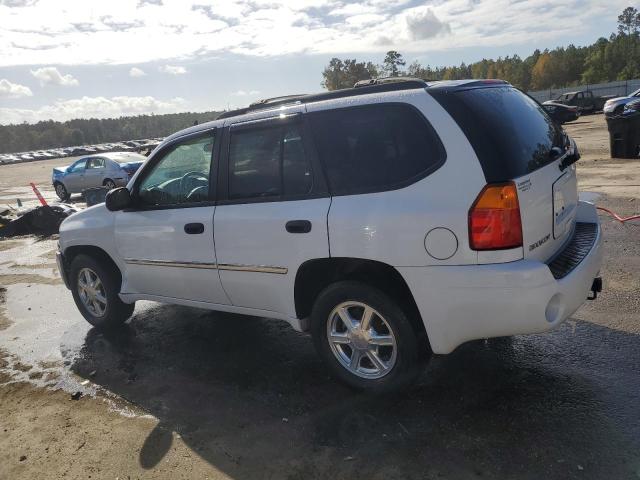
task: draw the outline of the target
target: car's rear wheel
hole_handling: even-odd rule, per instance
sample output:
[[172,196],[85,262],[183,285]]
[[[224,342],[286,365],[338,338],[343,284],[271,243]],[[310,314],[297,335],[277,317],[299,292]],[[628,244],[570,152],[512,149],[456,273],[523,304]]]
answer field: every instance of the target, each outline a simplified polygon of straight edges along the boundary
[[58,196],[60,200],[64,201],[68,200],[70,196],[65,186],[61,183],[58,182],[54,184],[54,188],[57,196]]
[[114,181],[110,179],[106,179],[103,183],[103,186],[107,188],[109,190],[116,188],[116,185]]
[[134,310],[135,304],[127,304],[121,301],[119,297],[120,284],[118,276],[109,266],[87,255],[81,254],[72,259],[70,270],[70,280],[73,297],[77,307],[88,322],[98,328],[112,328],[122,324],[130,317]]
[[429,347],[419,340],[419,336],[405,313],[394,300],[379,290],[364,283],[349,281],[342,281],[327,287],[318,297],[314,305],[311,317],[314,342],[319,353],[334,375],[349,386],[366,391],[382,393],[401,389],[411,384],[422,370],[429,351]]

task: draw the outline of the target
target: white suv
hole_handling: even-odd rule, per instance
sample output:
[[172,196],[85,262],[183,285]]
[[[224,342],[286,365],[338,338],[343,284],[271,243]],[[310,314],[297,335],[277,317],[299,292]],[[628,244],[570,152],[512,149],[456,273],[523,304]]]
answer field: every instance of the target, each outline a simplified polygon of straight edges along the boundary
[[127,320],[139,299],[287,320],[298,331],[310,331],[318,351],[335,376],[354,387],[376,391],[392,390],[410,383],[432,353],[445,355],[468,340],[549,331],[573,313],[590,294],[600,291],[601,231],[594,205],[578,200],[574,162],[580,157],[573,141],[552,121],[538,103],[503,81],[426,82],[406,79],[319,94],[267,100],[221,116],[218,120],[176,133],[162,143],[126,187],[111,191],[105,202],[68,217],[61,226],[58,261],[62,275],[84,317],[97,328],[113,327]]

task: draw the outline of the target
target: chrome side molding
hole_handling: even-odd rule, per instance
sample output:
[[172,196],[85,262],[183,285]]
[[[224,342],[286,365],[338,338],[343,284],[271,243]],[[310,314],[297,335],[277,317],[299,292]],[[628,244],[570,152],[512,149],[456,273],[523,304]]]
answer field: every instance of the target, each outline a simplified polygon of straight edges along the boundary
[[129,258],[124,260],[126,264],[135,265],[156,266],[186,268],[237,271],[252,272],[278,274],[288,274],[288,268],[284,267],[261,265],[231,264],[204,263],[200,262],[179,262],[155,260],[143,259],[133,259]]

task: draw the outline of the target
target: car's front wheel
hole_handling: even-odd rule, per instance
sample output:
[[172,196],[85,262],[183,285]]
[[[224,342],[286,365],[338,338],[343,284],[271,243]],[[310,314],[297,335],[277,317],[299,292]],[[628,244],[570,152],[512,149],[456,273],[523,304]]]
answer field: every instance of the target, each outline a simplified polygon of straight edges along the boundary
[[317,350],[334,375],[349,386],[359,389],[379,393],[399,390],[411,384],[422,370],[430,348],[420,340],[418,333],[404,312],[394,300],[379,290],[364,283],[343,280],[328,287],[317,297],[311,316],[312,333]]
[[116,188],[116,185],[114,181],[110,179],[106,179],[103,184],[103,186],[107,188],[108,190],[112,190]]
[[58,182],[54,186],[56,194],[62,202],[68,200],[70,196],[66,188],[63,184]]
[[119,297],[120,284],[118,276],[109,266],[87,255],[79,254],[72,260],[70,268],[70,281],[74,300],[80,312],[89,323],[98,328],[111,328],[122,324],[130,317],[134,310],[135,304],[127,304],[121,301]]

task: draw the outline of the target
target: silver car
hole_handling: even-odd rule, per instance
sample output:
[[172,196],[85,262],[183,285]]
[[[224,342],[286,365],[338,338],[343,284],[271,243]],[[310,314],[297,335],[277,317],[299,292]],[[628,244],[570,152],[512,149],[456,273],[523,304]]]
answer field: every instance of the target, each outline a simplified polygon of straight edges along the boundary
[[52,178],[52,184],[60,200],[67,200],[73,193],[81,193],[86,189],[103,186],[109,189],[125,185],[146,159],[143,155],[126,152],[119,152],[115,153],[105,153],[83,157],[66,167],[57,167],[53,169]]
[[622,113],[625,107],[625,105],[634,100],[640,99],[640,89],[639,89],[624,97],[618,97],[610,99],[606,102],[603,108],[604,116],[613,116],[618,115]]

